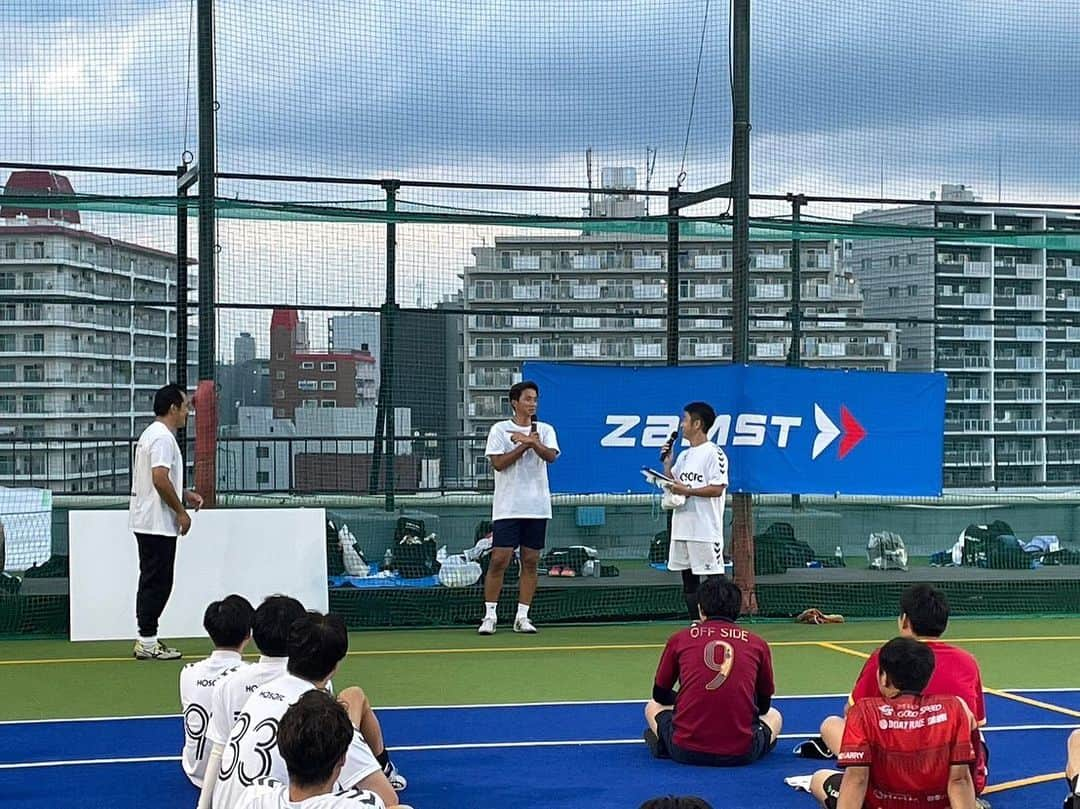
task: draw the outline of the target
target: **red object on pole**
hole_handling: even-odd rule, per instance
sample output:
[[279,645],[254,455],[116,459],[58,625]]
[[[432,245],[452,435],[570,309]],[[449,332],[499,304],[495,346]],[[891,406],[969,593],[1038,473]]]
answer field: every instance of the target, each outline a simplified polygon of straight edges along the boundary
[[195,409],[195,447],[194,470],[194,488],[204,499],[204,507],[214,507],[216,499],[216,440],[218,428],[218,411],[216,386],[213,381],[200,381],[192,398]]

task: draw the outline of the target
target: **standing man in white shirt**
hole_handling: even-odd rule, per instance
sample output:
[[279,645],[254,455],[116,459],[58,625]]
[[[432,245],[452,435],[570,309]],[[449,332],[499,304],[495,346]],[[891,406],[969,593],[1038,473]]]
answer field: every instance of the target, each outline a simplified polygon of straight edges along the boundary
[[539,389],[534,381],[522,381],[509,388],[509,401],[513,416],[492,426],[487,439],[486,454],[495,471],[492,518],[493,540],[490,564],[485,579],[485,614],[478,630],[479,634],[490,635],[496,631],[498,602],[505,572],[516,548],[520,548],[521,567],[518,604],[513,630],[520,633],[535,633],[537,629],[527,615],[537,584],[537,565],[545,543],[547,524],[551,517],[551,498],[546,467],[557,458],[560,452],[554,427],[536,420]]
[[129,511],[129,528],[135,535],[138,545],[140,572],[136,601],[138,636],[132,653],[136,659],[172,660],[181,657],[181,653],[157,639],[158,622],[172,591],[177,538],[188,533],[192,519],[185,508],[185,503],[197,510],[204,501],[196,492],[183,490],[184,466],[180,448],[175,437],[177,431],[187,423],[190,399],[181,387],[171,384],[157,390],[154,400],[155,421],[143,431],[135,448],[132,472],[132,487]]
[[699,619],[697,592],[702,576],[723,575],[725,570],[723,551],[723,516],[728,479],[728,458],[720,447],[707,439],[716,417],[714,409],[706,402],[693,402],[685,406],[681,425],[683,436],[690,445],[673,461],[671,440],[664,446],[663,457],[665,473],[676,482],[668,487],[672,494],[685,497],[685,503],[673,510],[669,550],[668,570],[681,572],[685,598],[691,622]]

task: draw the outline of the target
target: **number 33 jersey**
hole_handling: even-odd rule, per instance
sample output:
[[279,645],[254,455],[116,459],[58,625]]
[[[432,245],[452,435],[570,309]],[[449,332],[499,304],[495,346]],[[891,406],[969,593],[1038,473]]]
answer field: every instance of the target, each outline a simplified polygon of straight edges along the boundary
[[293,802],[289,800],[289,787],[271,778],[261,778],[253,785],[244,789],[236,809],[385,809],[385,804],[378,795],[370,791],[357,788],[316,796],[303,801]]
[[[316,687],[308,681],[286,674],[263,685],[249,697],[234,724],[221,758],[219,777],[213,796],[212,809],[236,809],[243,790],[261,778],[270,777],[282,783],[288,783],[287,768],[277,746],[278,725],[286,710],[304,694]],[[381,769],[374,755],[359,733],[355,731],[339,780],[339,787],[348,789]]]

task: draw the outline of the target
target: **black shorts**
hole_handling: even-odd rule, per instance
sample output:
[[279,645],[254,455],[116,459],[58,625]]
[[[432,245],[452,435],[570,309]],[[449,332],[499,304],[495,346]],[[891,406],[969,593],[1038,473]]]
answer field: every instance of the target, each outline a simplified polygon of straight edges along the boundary
[[842,773],[838,772],[828,777],[824,782],[823,787],[825,794],[824,806],[828,809],[836,809],[840,792],[840,788],[843,776]]
[[771,732],[767,725],[758,718],[754,723],[750,749],[745,755],[739,756],[717,755],[679,748],[673,741],[674,729],[674,710],[668,709],[656,715],[659,754],[679,763],[703,766],[716,766],[720,767],[741,766],[752,763],[762,758],[775,747],[776,741],[771,738]]
[[547,519],[533,518],[512,518],[496,520],[492,523],[493,539],[493,547],[500,548],[515,548],[520,546],[540,551],[544,546],[546,538]]

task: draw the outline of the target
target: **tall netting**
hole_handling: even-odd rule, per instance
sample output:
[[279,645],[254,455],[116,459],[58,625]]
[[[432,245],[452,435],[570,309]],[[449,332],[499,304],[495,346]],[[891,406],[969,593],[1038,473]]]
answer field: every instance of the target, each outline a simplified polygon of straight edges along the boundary
[[[392,556],[398,517],[418,519],[452,553],[471,548],[487,531],[493,481],[483,442],[527,360],[637,366],[731,363],[735,307],[731,204],[725,193],[679,211],[678,244],[669,229],[669,188],[691,193],[727,182],[732,173],[733,17],[731,2],[368,3],[231,0],[102,0],[93,3],[9,4],[0,11],[7,43],[0,60],[0,472],[0,514],[6,541],[0,632],[65,631],[69,510],[126,505],[132,444],[150,417],[149,398],[165,381],[212,382],[216,398],[186,430],[191,479],[216,491],[219,507],[327,507],[332,602],[357,626],[470,622],[476,617],[477,587],[379,573]],[[810,606],[851,616],[889,615],[906,581],[938,581],[966,613],[1077,612],[1075,490],[1080,478],[1080,215],[1076,182],[1080,13],[1075,3],[793,2],[753,4],[751,19],[749,361],[777,365],[948,374],[943,470],[946,498],[930,502],[757,497],[752,512],[759,615],[786,618]],[[559,495],[548,546],[573,551],[546,559],[542,582],[536,612],[542,621],[677,617],[683,600],[663,566],[665,518],[652,498]],[[201,112],[217,125],[214,268],[199,266],[198,183],[178,198],[177,171],[197,170]],[[898,536],[908,571],[870,569],[871,534],[898,558]],[[338,535],[345,524],[363,558],[359,564]]]

